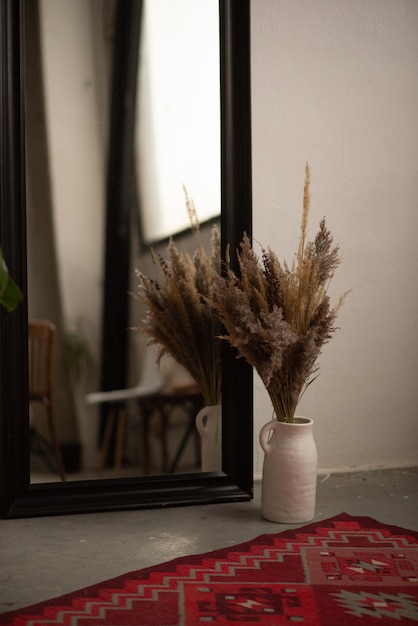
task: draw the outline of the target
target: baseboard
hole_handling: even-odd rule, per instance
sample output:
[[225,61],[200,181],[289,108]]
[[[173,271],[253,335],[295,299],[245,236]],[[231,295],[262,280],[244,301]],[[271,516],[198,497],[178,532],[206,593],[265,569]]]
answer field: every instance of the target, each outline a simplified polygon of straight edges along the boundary
[[[318,468],[318,476],[322,476],[326,477],[335,474],[358,473],[370,471],[405,469],[417,467],[417,463],[407,462],[391,463],[361,464],[349,466],[340,466],[329,468]],[[254,480],[257,481],[261,480],[262,476],[262,472],[254,472]]]

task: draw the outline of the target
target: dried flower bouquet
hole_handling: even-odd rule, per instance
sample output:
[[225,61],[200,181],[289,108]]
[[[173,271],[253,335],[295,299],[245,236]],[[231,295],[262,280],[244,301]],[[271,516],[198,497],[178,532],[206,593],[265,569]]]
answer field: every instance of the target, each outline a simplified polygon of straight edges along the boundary
[[291,267],[285,262],[281,264],[276,254],[270,249],[261,248],[261,259],[258,258],[252,247],[250,239],[245,233],[238,252],[239,277],[230,267],[228,261],[225,273],[217,282],[214,292],[214,303],[226,330],[227,334],[223,336],[258,373],[269,394],[278,421],[293,422],[297,405],[304,390],[314,380],[318,367],[316,363],[322,347],[330,338],[335,329],[334,323],[339,309],[346,295],[342,296],[335,307],[331,308],[327,289],[336,269],[340,262],[339,247],[332,247],[332,237],[323,218],[320,223],[318,232],[313,242],[307,241],[308,218],[310,209],[310,168],[306,165],[301,232],[296,258]]
[[198,243],[198,247],[193,255],[179,250],[173,240],[169,242],[166,258],[159,254],[153,254],[153,261],[161,273],[159,278],[151,278],[138,271],[136,273],[139,283],[136,298],[145,306],[146,312],[145,325],[141,330],[151,337],[151,342],[161,346],[160,358],[164,352],[170,355],[189,372],[199,387],[207,405],[216,405],[221,403],[221,385],[222,377],[220,341],[214,339],[220,332],[220,323],[210,303],[212,299],[215,279],[219,276],[221,267],[220,236],[218,227],[214,226],[212,231],[211,252],[207,253],[200,239],[200,227],[193,201],[186,195],[186,204],[191,222],[192,230]]

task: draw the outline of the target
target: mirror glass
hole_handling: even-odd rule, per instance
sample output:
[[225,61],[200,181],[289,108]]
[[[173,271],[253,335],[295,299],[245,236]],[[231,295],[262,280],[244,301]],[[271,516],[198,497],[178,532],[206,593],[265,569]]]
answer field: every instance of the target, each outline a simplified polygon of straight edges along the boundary
[[[0,308],[0,503],[3,516],[15,517],[243,500],[252,498],[252,372],[226,344],[222,347],[222,418],[220,458],[215,466],[203,467],[201,446],[194,420],[204,400],[189,374],[166,357],[158,370],[158,389],[139,401],[135,395],[108,403],[96,394],[129,391],[145,378],[149,388],[149,349],[135,328],[145,315],[130,292],[137,292],[135,269],[152,272],[150,246],[164,254],[172,229],[178,247],[193,254],[196,244],[185,223],[157,233],[149,230],[144,212],[150,207],[154,218],[164,203],[187,217],[183,184],[195,202],[204,246],[209,250],[213,225],[220,227],[221,249],[237,247],[244,231],[251,233],[251,174],[249,0],[205,0],[205,24],[193,22],[196,2],[152,0],[153,10],[161,2],[164,15],[171,10],[171,22],[198,31],[210,51],[210,62],[200,57],[193,80],[185,70],[181,88],[182,72],[170,71],[176,106],[160,95],[166,117],[171,118],[183,92],[187,93],[186,121],[195,116],[194,144],[181,129],[181,119],[176,120],[177,132],[165,128],[166,149],[151,136],[159,132],[152,106],[151,65],[145,59],[155,47],[146,42],[147,2],[102,0],[4,0],[0,3],[1,127],[3,158],[0,166],[2,205],[0,242],[11,273],[25,295],[23,302],[12,314]],[[54,352],[52,364],[56,430],[48,423],[48,411],[31,401],[34,350],[32,341],[38,320],[53,322]],[[180,33],[175,36],[187,48],[198,44]],[[178,176],[161,191],[171,169]],[[158,152],[172,155],[165,165],[157,158]]]
[[[99,470],[100,432],[103,404],[87,402],[90,393],[101,389],[102,355],[103,290],[105,283],[106,178],[111,129],[112,76],[117,14],[115,3],[84,0],[41,0],[26,9],[26,119],[28,250],[28,307],[30,320],[47,319],[56,325],[55,392],[57,431],[68,481],[114,475],[112,459]],[[187,232],[190,225],[185,202],[184,184],[196,204],[203,242],[209,248],[213,220],[220,217],[220,122],[219,11],[216,0],[154,0],[144,2],[137,18],[138,39],[136,85],[129,85],[127,96],[134,101],[134,189],[129,197],[130,247],[129,271],[132,291],[136,292],[134,268],[156,277],[147,242],[164,255],[167,237],[174,235],[177,247],[193,250],[194,240]],[[193,416],[201,409],[202,399],[189,375],[171,359],[165,358],[155,376],[163,378],[164,416],[157,410],[161,405],[161,395],[139,402],[137,397],[126,403],[122,465],[116,475],[135,475],[200,470],[199,438],[195,428],[185,440]],[[61,481],[44,408],[38,403],[31,403],[31,482]],[[140,383],[147,347],[134,330],[126,333],[126,389]],[[144,314],[137,300],[128,301],[130,327],[140,327]],[[143,444],[143,421],[149,414],[148,451]],[[184,398],[167,398],[184,389]]]

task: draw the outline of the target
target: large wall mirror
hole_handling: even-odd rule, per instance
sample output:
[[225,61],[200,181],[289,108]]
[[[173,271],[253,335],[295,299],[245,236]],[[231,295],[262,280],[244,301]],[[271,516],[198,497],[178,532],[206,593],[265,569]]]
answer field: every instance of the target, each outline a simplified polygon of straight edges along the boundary
[[[222,348],[222,460],[220,469],[203,472],[194,418],[203,401],[192,380],[168,358],[159,368],[170,390],[164,395],[124,404],[123,446],[117,454],[118,431],[112,432],[106,456],[101,455],[111,405],[87,402],[93,392],[132,388],[143,373],[148,347],[133,327],[142,323],[143,311],[129,292],[135,292],[135,269],[152,272],[150,245],[163,255],[170,235],[180,247],[193,252],[194,240],[188,228],[183,184],[195,202],[203,243],[209,248],[213,226],[221,229],[221,249],[237,247],[244,231],[251,233],[250,12],[248,0],[150,0],[1,0],[1,196],[0,243],[11,274],[24,293],[23,303],[12,313],[0,310],[0,460],[1,512],[4,517],[16,517],[247,500],[253,496],[252,372],[226,344]],[[44,412],[30,405],[28,326],[33,319],[49,319],[57,327],[54,379],[57,433],[64,468],[60,471]],[[147,417],[146,448],[143,423]],[[162,447],[161,424],[166,428]]]

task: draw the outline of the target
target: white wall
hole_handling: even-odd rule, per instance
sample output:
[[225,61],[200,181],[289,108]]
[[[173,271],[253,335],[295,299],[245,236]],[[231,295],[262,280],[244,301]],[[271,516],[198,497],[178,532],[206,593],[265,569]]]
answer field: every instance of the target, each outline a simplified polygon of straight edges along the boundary
[[[275,0],[252,0],[253,169],[254,235],[260,242],[275,249],[281,259],[292,260],[299,234],[305,161],[310,162],[312,179],[311,236],[315,235],[320,218],[325,215],[335,241],[340,244],[343,260],[330,289],[334,299],[347,289],[353,289],[338,318],[339,329],[320,357],[321,375],[305,394],[297,413],[313,417],[321,471],[336,471],[351,468],[386,467],[418,464],[418,299],[417,290],[418,176],[418,2],[414,0]],[[263,454],[257,442],[259,429],[273,415],[267,394],[257,378],[255,385],[255,474],[261,473]]]
[[[100,77],[94,64],[93,20],[91,3],[80,0],[69,1],[43,0],[41,6],[45,89],[55,231],[58,267],[65,331],[77,332],[77,324],[81,323],[96,361],[98,362],[102,296],[102,278],[104,223],[103,219],[105,166],[103,132],[104,121]],[[89,468],[93,464],[97,438],[97,425],[96,412],[86,406],[84,398],[85,388],[79,385],[74,391],[74,398],[77,409],[80,436],[83,443],[84,466]]]
[[62,288],[63,311],[66,324],[71,329],[80,316],[89,320],[97,320],[100,316],[102,278],[103,220],[104,159],[98,88],[94,63],[90,4],[80,0],[69,2],[58,2],[54,0],[42,0],[42,32],[46,103],[48,123],[52,187],[60,281]]

